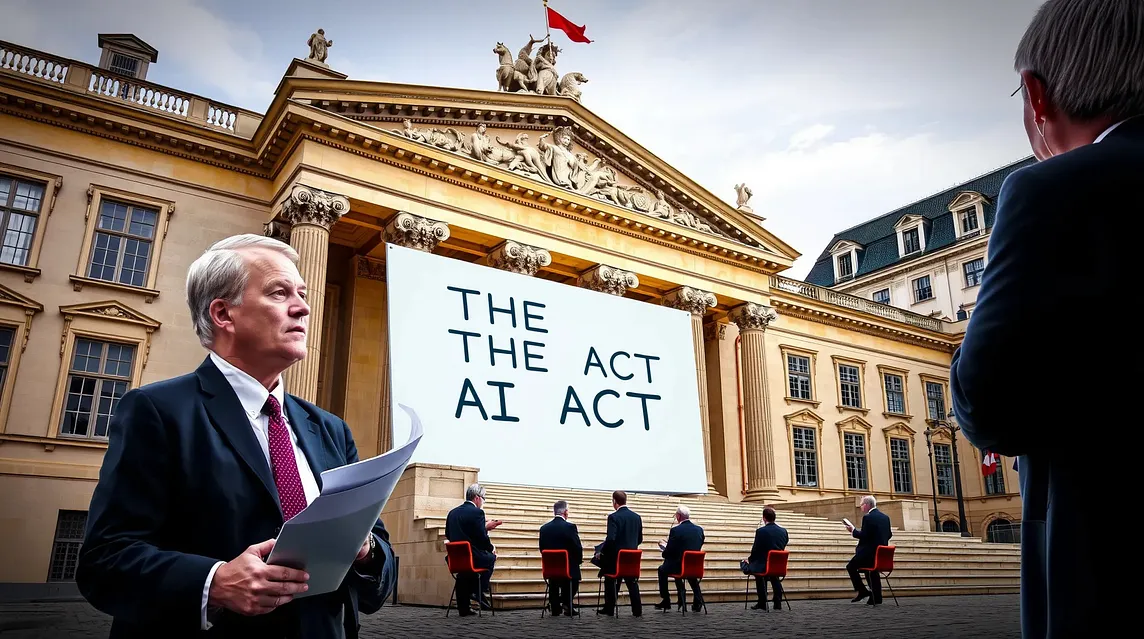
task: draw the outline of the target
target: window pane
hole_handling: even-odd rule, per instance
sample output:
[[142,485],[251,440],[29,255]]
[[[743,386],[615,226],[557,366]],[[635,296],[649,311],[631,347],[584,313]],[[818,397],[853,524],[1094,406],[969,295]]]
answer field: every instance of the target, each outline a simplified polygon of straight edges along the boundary
[[1003,461],[999,460],[997,468],[993,474],[985,477],[985,484],[986,494],[991,495],[1005,494],[1005,488],[1003,472]]
[[11,347],[15,336],[14,329],[6,327],[0,327],[0,365],[4,365],[8,364],[11,351]]
[[884,374],[884,381],[886,392],[887,408],[887,412],[905,414],[904,389],[904,383],[901,376],[890,374]]
[[95,233],[88,277],[110,281],[115,281],[115,267],[118,261],[122,237],[110,235],[103,233]]
[[897,438],[891,438],[890,442],[891,448],[891,457],[894,487],[894,491],[898,493],[912,493],[912,478],[910,464],[909,444],[908,440]]
[[41,185],[18,181],[15,195],[12,201],[11,208],[21,210],[33,212],[39,212],[43,194],[43,188]]
[[132,213],[130,226],[128,232],[133,235],[148,239],[154,238],[154,230],[158,215],[156,211],[150,209],[134,208]]
[[51,556],[48,581],[73,581],[80,548],[83,540],[87,517],[87,513],[83,511],[59,511],[56,534]]
[[71,375],[68,381],[68,390],[65,400],[63,419],[60,430],[61,434],[81,436],[88,436],[90,419],[95,390],[98,380],[94,378]]
[[841,392],[841,400],[843,405],[848,407],[861,408],[861,399],[859,375],[859,371],[858,367],[847,365],[839,365],[838,370]]
[[933,297],[930,280],[930,276],[924,276],[913,281],[915,302],[929,299]]
[[114,344],[107,344],[107,359],[104,366],[104,374],[118,377],[129,378],[131,374],[132,363],[135,347],[130,345]]
[[803,487],[817,487],[817,460],[815,442],[815,434],[813,429],[792,427],[792,437],[794,446],[796,485]]
[[124,231],[126,223],[128,211],[127,205],[109,200],[103,200],[101,208],[101,213],[98,222],[98,228],[100,229],[120,232]]
[[38,218],[35,216],[12,212],[9,216],[0,246],[0,262],[22,266],[27,265],[29,253]]
[[963,210],[961,213],[962,231],[965,233],[978,229],[977,214],[976,206],[971,208]]
[[792,355],[788,355],[787,359],[788,367],[788,378],[791,397],[801,399],[812,399],[810,379],[810,359],[806,357]]
[[874,292],[872,298],[874,302],[884,304],[890,304],[890,288],[879,290]]
[[104,343],[85,339],[77,339],[75,343],[72,366],[72,371],[83,372],[98,373],[100,369],[99,362],[102,357],[103,351]]
[[847,277],[853,273],[853,269],[850,254],[845,254],[838,257],[839,277]]
[[926,391],[928,412],[930,420],[942,420],[946,419],[946,414],[944,402],[944,389],[942,384],[933,382],[926,382]]
[[954,479],[951,446],[947,444],[934,444],[934,460],[936,469],[937,485],[938,494],[942,496],[952,496],[954,493]]
[[984,259],[979,258],[963,264],[966,284],[967,287],[980,285],[981,281],[981,276],[984,270]]
[[848,487],[855,490],[863,490],[867,488],[867,481],[865,437],[858,433],[844,433],[844,447],[846,458],[846,464]]
[[4,176],[0,176],[0,206],[7,206],[12,187],[13,181],[12,179]]
[[904,252],[907,254],[920,250],[920,238],[918,228],[914,228],[903,232],[903,238]]
[[122,283],[134,286],[143,286],[146,282],[146,272],[150,249],[150,243],[136,239],[130,238],[125,241],[125,250],[123,262],[118,281]]

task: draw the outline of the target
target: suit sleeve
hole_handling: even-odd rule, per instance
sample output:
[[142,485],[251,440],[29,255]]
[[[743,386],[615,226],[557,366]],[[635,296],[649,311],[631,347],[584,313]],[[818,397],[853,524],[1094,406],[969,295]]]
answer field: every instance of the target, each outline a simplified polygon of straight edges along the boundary
[[153,624],[161,621],[173,631],[192,631],[201,628],[201,608],[204,584],[211,570],[219,559],[162,549],[158,544],[164,527],[178,524],[171,521],[186,514],[177,510],[171,474],[175,450],[171,435],[151,400],[143,391],[133,390],[121,398],[109,425],[109,442],[89,510],[89,521],[76,566],[76,582],[81,593],[96,608],[107,614],[134,624]]
[[852,532],[852,536],[857,539],[861,541],[863,538],[863,534],[865,530],[867,530],[871,522],[868,514],[863,516],[861,524],[861,528],[855,528]]
[[[389,596],[396,578],[393,552],[388,533],[381,519],[375,522],[371,533],[377,541],[377,555],[374,561],[361,565],[355,564],[346,577],[346,583],[358,593],[360,613],[371,614],[377,611]],[[353,437],[348,425],[343,420],[341,424],[345,445],[345,456],[347,465],[358,461],[359,457]]]
[[578,533],[578,527],[573,523],[571,529],[574,540],[574,544],[570,550],[570,565],[578,565],[583,563],[583,546]]
[[989,262],[985,271],[975,309],[963,341],[952,357],[950,376],[952,403],[963,433],[973,445],[1005,455],[1029,454],[1041,442],[1051,443],[1055,436],[1045,430],[1054,420],[1029,419],[1028,406],[1043,404],[1049,398],[1069,396],[1076,388],[1053,387],[1073,377],[1043,373],[1063,366],[1062,362],[1051,365],[1055,347],[1043,341],[1043,332],[1031,329],[1059,312],[1068,299],[1061,296],[1059,280],[1051,275],[1060,269],[1058,245],[1069,232],[1061,228],[1051,190],[1033,170],[1025,169],[1008,176],[999,194],[996,220],[988,245]]
[[766,541],[763,529],[761,527],[756,530],[752,547],[748,562],[751,563],[762,561],[764,558],[767,550],[765,546]]
[[665,560],[670,560],[682,555],[679,549],[680,541],[678,531],[678,526],[677,526],[670,529],[667,542],[664,549],[661,554]]
[[615,519],[614,513],[608,515],[606,535],[604,542],[600,545],[600,551],[602,555],[606,555],[610,553],[615,549],[617,542],[618,528]]

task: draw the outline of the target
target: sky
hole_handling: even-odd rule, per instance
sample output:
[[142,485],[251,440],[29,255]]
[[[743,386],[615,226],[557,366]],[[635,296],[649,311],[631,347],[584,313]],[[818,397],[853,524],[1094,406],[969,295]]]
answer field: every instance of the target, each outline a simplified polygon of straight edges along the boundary
[[[1012,68],[1013,50],[1041,0],[550,0],[550,6],[586,29],[591,44],[573,43],[558,31],[551,36],[561,49],[557,70],[582,72],[590,81],[583,86],[583,105],[717,196],[734,203],[734,185],[745,181],[754,193],[751,206],[766,219],[762,225],[803,254],[787,275],[802,278],[834,233],[1031,154],[1022,126],[1020,96],[1009,97],[1020,81]],[[531,36],[544,37],[545,25],[542,0],[0,0],[0,39],[97,64],[97,33],[134,33],[160,51],[148,80],[262,112],[292,57],[306,58],[308,36],[320,26],[334,42],[326,62],[352,79],[496,90],[494,44],[502,41],[514,54]]]

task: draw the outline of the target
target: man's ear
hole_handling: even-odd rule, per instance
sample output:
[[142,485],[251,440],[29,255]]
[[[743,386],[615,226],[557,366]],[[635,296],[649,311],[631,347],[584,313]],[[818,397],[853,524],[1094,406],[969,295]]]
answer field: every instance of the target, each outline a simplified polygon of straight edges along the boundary
[[208,314],[216,329],[221,329],[225,331],[233,325],[233,320],[230,307],[226,302],[220,299],[214,299],[211,303],[208,309]]
[[1033,112],[1035,122],[1042,122],[1055,115],[1055,108],[1047,98],[1047,88],[1041,78],[1031,71],[1023,70],[1020,74],[1025,90],[1026,97]]

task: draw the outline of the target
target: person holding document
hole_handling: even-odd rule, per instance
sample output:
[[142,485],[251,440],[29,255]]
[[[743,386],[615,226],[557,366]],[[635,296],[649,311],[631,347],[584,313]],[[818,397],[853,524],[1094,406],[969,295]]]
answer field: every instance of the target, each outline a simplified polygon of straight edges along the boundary
[[876,498],[870,494],[861,498],[861,508],[863,516],[861,529],[856,528],[845,518],[843,522],[847,529],[858,541],[854,557],[848,563],[846,567],[857,594],[851,603],[862,601],[869,596],[868,605],[878,605],[882,603],[882,593],[879,573],[875,570],[867,572],[868,588],[863,584],[859,573],[860,569],[875,567],[877,546],[887,545],[892,535],[890,518],[877,509]]
[[133,389],[121,398],[111,420],[108,447],[90,506],[88,527],[78,560],[76,580],[81,593],[96,608],[114,617],[110,637],[192,637],[211,629],[210,636],[338,638],[358,636],[358,614],[377,611],[394,583],[394,564],[385,526],[377,520],[338,590],[293,600],[307,591],[306,572],[265,563],[281,527],[319,495],[321,472],[359,461],[354,440],[346,422],[312,404],[285,393],[281,372],[305,357],[309,308],[294,248],[270,238],[249,234],[219,240],[190,266],[187,278],[187,299],[195,332],[210,353],[194,373]]
[[[496,563],[496,551],[487,533],[503,524],[500,520],[486,521],[483,509],[485,493],[484,487],[473,483],[466,490],[466,501],[448,512],[446,522],[446,538],[451,542],[469,541],[473,559],[474,567],[487,569],[480,575],[478,584],[471,584],[465,578],[458,583],[457,592],[458,613],[462,616],[473,614],[469,604],[470,597],[478,602],[482,609],[491,609],[491,577]],[[477,586],[477,592],[473,592],[473,586]]]

